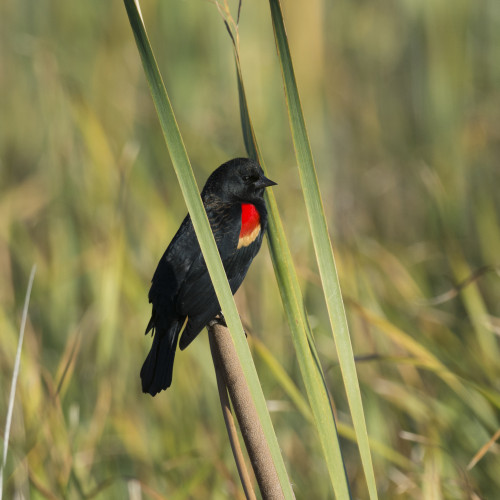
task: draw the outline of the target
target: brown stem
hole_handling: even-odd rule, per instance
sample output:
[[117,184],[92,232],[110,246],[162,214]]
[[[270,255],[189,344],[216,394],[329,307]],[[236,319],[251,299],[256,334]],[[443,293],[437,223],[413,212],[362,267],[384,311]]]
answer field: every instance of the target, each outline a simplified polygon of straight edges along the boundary
[[262,496],[264,500],[284,500],[284,496],[265,436],[238,357],[229,331],[227,327],[213,321],[208,327],[209,335],[215,366],[218,358],[226,384],[248,453]]
[[254,492],[251,481],[245,462],[238,437],[230,405],[229,398],[222,368],[222,363],[214,344],[214,335],[209,335],[210,344],[215,371],[221,406],[233,454],[235,460],[239,475],[245,494],[247,500],[257,500]]

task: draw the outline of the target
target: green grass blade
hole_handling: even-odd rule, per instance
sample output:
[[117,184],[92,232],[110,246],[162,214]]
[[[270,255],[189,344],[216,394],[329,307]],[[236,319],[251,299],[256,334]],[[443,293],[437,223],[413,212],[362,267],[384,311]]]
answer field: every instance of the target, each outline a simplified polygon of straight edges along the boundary
[[12,418],[16,390],[21,358],[21,353],[23,342],[25,328],[27,319],[29,302],[35,274],[36,270],[36,265],[33,265],[30,275],[26,293],[19,336],[18,346],[15,360],[8,405],[4,434],[3,450],[0,465],[0,500],[2,499],[3,487],[3,475],[6,463]]
[[[481,352],[484,363],[494,368],[497,366],[500,355],[497,338],[495,334],[491,329],[487,327],[488,310],[477,284],[473,282],[460,291],[460,296],[471,322],[477,338],[477,343]],[[449,258],[449,262],[458,283],[466,276],[470,276],[472,272],[468,265],[460,248],[449,243],[450,251],[448,252]]]
[[363,407],[346,317],[336,268],[322,203],[311,150],[308,138],[295,78],[279,0],[270,0],[270,5],[276,44],[282,70],[291,130],[312,237],[330,320],[352,417],[371,500],[377,498],[376,482],[373,468]]
[[449,369],[433,354],[423,345],[393,324],[358,304],[354,304],[361,316],[372,325],[376,327],[393,342],[406,350],[421,363],[420,367],[432,371],[447,384],[458,395],[477,417],[490,431],[494,431],[498,425],[498,420],[492,410],[486,402],[484,398],[464,385],[460,378]]
[[293,493],[263,394],[235,304],[210,227],[183,142],[178,128],[170,102],[151,48],[139,11],[138,3],[133,0],[124,0],[125,6],[143,64],[147,79],[173,165],[187,206],[218,298],[227,323],[232,333],[232,337],[263,428],[280,481],[285,498],[295,498]]
[[[332,485],[337,497],[341,500],[351,498],[333,412],[321,365],[317,355],[298,280],[274,195],[271,191],[265,194],[268,210],[268,228],[267,233],[270,252],[283,304],[302,376],[307,393]],[[235,57],[236,61],[242,126],[245,145],[249,156],[256,158],[265,170],[265,166],[260,155],[250,118],[238,56],[236,52]]]
[[[310,422],[314,424],[314,418],[309,406],[299,390],[280,363],[269,349],[258,338],[250,337],[251,345],[273,374],[277,382],[289,397],[296,408],[303,417]],[[370,438],[370,446],[371,450],[377,453],[385,459],[398,467],[407,470],[413,470],[414,466],[411,460],[377,440]],[[354,429],[348,425],[338,421],[337,426],[339,435],[356,443],[356,437]]]

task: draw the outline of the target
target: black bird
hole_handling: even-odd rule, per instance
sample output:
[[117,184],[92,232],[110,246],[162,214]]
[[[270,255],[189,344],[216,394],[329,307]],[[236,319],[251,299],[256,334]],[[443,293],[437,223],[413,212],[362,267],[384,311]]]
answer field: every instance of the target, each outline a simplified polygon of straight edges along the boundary
[[[154,274],[148,300],[152,305],[152,315],[145,333],[153,330],[153,345],[141,369],[142,391],[153,396],[171,385],[174,360],[179,334],[187,317],[187,322],[179,343],[180,350],[185,349],[205,326],[221,311],[189,214],[187,215],[162,257]],[[201,196],[233,294],[238,290],[254,258],[260,249],[267,222],[267,213],[263,196],[265,187],[277,184],[265,177],[262,169],[257,162],[246,158],[237,158],[224,163],[210,175],[202,191]]]

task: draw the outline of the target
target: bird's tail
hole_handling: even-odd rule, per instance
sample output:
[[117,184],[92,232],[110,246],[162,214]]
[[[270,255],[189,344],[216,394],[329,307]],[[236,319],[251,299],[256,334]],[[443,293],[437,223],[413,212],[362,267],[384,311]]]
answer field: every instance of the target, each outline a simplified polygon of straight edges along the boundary
[[142,389],[144,393],[148,393],[154,396],[159,392],[168,388],[172,382],[173,367],[178,338],[182,326],[182,322],[176,321],[171,322],[166,328],[154,323],[152,318],[145,333],[148,333],[152,328],[154,332],[154,337],[152,346],[142,367],[140,374],[142,382]]

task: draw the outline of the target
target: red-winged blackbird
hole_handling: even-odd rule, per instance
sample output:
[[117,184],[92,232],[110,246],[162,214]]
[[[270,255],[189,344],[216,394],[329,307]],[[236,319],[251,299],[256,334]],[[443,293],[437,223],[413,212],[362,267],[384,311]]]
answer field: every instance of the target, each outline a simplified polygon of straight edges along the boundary
[[[148,300],[152,305],[152,315],[145,333],[153,330],[153,345],[141,369],[142,391],[153,396],[171,385],[174,360],[178,337],[187,317],[187,322],[179,343],[180,350],[185,349],[205,326],[220,312],[220,308],[189,214],[184,220],[161,259],[154,274]],[[243,280],[253,259],[260,249],[267,222],[267,213],[263,196],[265,188],[276,184],[265,176],[259,164],[251,159],[237,158],[223,164],[210,175],[202,191],[201,196],[233,294],[237,291]]]

